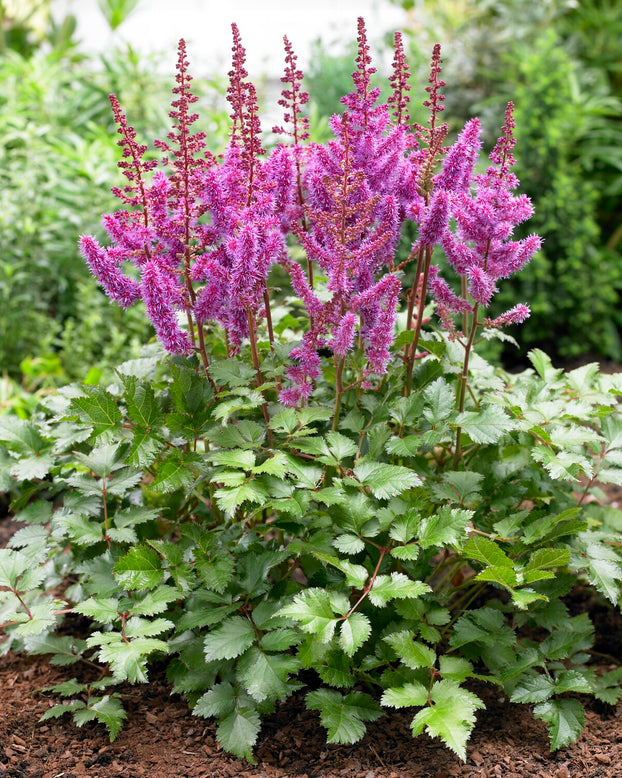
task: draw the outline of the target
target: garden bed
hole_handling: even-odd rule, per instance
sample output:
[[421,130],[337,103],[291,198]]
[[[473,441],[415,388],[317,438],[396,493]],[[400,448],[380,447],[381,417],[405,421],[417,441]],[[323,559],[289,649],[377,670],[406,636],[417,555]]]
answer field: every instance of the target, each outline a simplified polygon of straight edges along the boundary
[[[535,720],[528,705],[508,704],[498,690],[483,686],[476,688],[487,708],[477,714],[477,724],[467,750],[465,765],[440,743],[423,736],[413,740],[409,728],[412,712],[392,712],[371,726],[365,739],[352,746],[328,746],[316,712],[306,711],[301,694],[293,697],[266,718],[256,750],[257,764],[253,767],[224,752],[216,741],[216,724],[191,714],[183,698],[170,694],[162,668],[155,667],[148,684],[126,687],[127,722],[112,745],[103,726],[89,723],[80,730],[67,720],[39,723],[40,716],[59,700],[38,690],[71,679],[77,668],[54,667],[43,657],[11,653],[0,661],[0,777],[73,778],[80,776],[161,776],[271,778],[331,778],[399,778],[471,776],[514,778],[570,778],[577,775],[592,778],[617,778],[622,772],[622,701],[614,708],[591,700],[586,703],[586,728],[577,743],[550,755],[545,723]],[[577,589],[569,600],[573,612],[589,611],[596,628],[595,650],[603,655],[603,670],[609,670],[622,661],[622,619],[619,612],[600,605],[587,592]],[[0,545],[4,545],[15,525],[0,520]]]

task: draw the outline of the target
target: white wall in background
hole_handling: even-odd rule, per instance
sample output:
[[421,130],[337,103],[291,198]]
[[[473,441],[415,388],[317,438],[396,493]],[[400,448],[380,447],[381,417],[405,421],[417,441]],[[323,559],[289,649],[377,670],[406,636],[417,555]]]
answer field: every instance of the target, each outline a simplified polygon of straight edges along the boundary
[[310,42],[321,36],[326,43],[335,40],[352,41],[356,39],[358,16],[364,16],[370,41],[380,38],[385,32],[399,28],[404,19],[404,10],[386,0],[210,0],[140,0],[134,14],[112,35],[98,7],[97,0],[52,0],[53,14],[58,19],[69,11],[78,17],[78,36],[87,51],[102,51],[113,44],[127,42],[141,52],[162,52],[167,56],[162,67],[168,71],[174,66],[177,41],[182,37],[186,38],[191,62],[196,73],[226,72],[230,63],[231,23],[237,22],[247,54],[247,68],[252,79],[263,73],[273,77],[281,75],[283,64],[283,34],[288,36],[303,68],[308,65]]

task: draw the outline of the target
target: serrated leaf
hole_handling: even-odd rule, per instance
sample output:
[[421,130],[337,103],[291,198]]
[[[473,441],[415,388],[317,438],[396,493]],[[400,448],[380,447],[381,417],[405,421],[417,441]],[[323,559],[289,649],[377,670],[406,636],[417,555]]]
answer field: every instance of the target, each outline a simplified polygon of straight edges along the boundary
[[358,450],[357,444],[349,438],[341,433],[333,431],[326,434],[325,438],[327,442],[329,450],[331,454],[337,462],[341,461],[356,454]]
[[237,696],[235,691],[229,682],[223,682],[217,684],[203,695],[197,702],[193,709],[193,715],[199,715],[206,718],[215,717],[223,717],[234,710]]
[[300,661],[295,657],[287,654],[267,653],[253,646],[239,661],[237,671],[239,681],[253,699],[261,703],[264,699],[277,700],[284,700],[292,690],[288,683],[289,675],[295,673],[300,667]]
[[405,467],[372,461],[361,460],[354,466],[354,474],[358,481],[367,486],[375,497],[379,499],[388,499],[421,484],[421,480],[415,472]]
[[422,520],[419,530],[419,545],[424,548],[449,545],[459,549],[467,539],[466,530],[473,516],[472,511],[446,506],[441,506],[435,514]]
[[9,549],[0,549],[0,586],[5,586],[11,589],[18,588],[17,585],[20,578],[30,566],[30,561],[26,555],[21,552]]
[[417,669],[421,667],[431,668],[435,665],[436,659],[436,653],[433,649],[414,639],[414,634],[406,630],[388,635],[384,639],[393,649],[402,663],[412,669]]
[[222,488],[215,491],[214,495],[219,507],[229,515],[233,515],[236,509],[245,502],[258,503],[262,503],[267,500],[268,494],[265,488],[259,483],[252,481],[248,481],[240,485],[232,488]]
[[[143,683],[147,682],[146,663],[149,655],[154,652],[168,653],[169,648],[167,642],[153,638],[137,638],[127,643],[121,640],[119,635],[119,640],[101,646],[98,653],[99,660],[104,663],[110,663],[110,668],[115,679],[119,682],[127,680],[131,683]],[[90,639],[88,644],[92,644]],[[97,633],[92,636],[94,638]]]
[[353,555],[358,553],[365,548],[365,544],[363,540],[356,535],[348,534],[343,534],[338,536],[332,541],[335,548],[343,553]]
[[94,437],[99,437],[105,433],[120,429],[122,415],[115,399],[110,393],[100,386],[84,386],[80,388],[86,396],[74,397],[71,402],[71,408],[79,413],[82,419],[92,425]]
[[252,751],[257,739],[261,724],[259,713],[250,707],[241,707],[234,710],[219,722],[217,730],[217,738],[222,747],[239,758],[254,763]]
[[400,687],[394,687],[386,689],[381,698],[381,704],[388,707],[400,708],[411,707],[417,707],[425,705],[428,700],[428,689],[423,684],[416,682],[410,682]]
[[54,612],[56,607],[54,602],[50,601],[29,606],[30,616],[18,614],[18,618],[23,618],[23,622],[13,629],[13,633],[25,638],[30,636],[34,636],[49,631],[50,627],[56,624],[57,618]]
[[302,630],[308,633],[318,635],[321,642],[326,643],[331,640],[337,623],[328,594],[324,589],[312,588],[304,591],[294,597],[293,601],[280,609],[276,615],[288,617],[298,621]]
[[413,561],[417,559],[419,555],[420,549],[417,544],[409,544],[411,545],[398,546],[391,549],[390,553],[392,557],[404,561]]
[[620,597],[620,583],[622,579],[622,564],[614,549],[597,542],[586,542],[579,567],[585,567],[588,579],[593,585],[616,606]]
[[479,411],[464,411],[457,416],[454,423],[476,443],[483,444],[492,444],[498,442],[506,433],[515,429],[516,424],[505,412],[501,407],[494,405],[483,405]]
[[33,480],[39,480],[46,477],[55,464],[55,457],[51,454],[42,453],[29,456],[21,456],[10,468],[10,474],[16,479],[20,481]]
[[511,568],[503,566],[489,566],[476,575],[476,580],[497,583],[510,589],[516,586],[518,582],[516,572]]
[[371,602],[378,607],[384,607],[391,599],[407,599],[419,597],[430,591],[430,587],[425,583],[421,581],[414,581],[410,579],[403,573],[394,572],[389,575],[378,575],[368,595]]
[[488,566],[503,567],[513,569],[513,562],[500,547],[496,542],[480,535],[472,534],[463,549],[463,554],[469,558],[479,561]]
[[411,724],[413,736],[420,734],[424,729],[430,737],[439,737],[461,760],[466,761],[466,744],[475,723],[475,711],[485,707],[483,702],[474,694],[461,687],[455,681],[444,679],[433,684],[430,694],[432,705],[424,708],[415,715]]
[[357,612],[353,612],[349,617],[341,622],[338,643],[342,650],[350,657],[365,643],[371,633],[371,625],[368,617],[361,613]]
[[114,575],[120,585],[127,589],[151,589],[157,586],[162,580],[164,575],[160,557],[154,549],[144,545],[140,545],[132,548],[126,555],[120,558],[114,567]]
[[565,451],[561,451],[557,454],[551,449],[543,445],[532,448],[531,455],[533,459],[543,465],[546,470],[553,479],[558,480],[577,481],[582,473],[591,476],[592,468],[591,462],[586,457],[581,454]]
[[247,619],[241,616],[233,616],[224,621],[221,625],[206,636],[204,643],[205,656],[208,661],[220,659],[232,659],[241,655],[250,647],[255,640],[255,634],[252,623]]
[[226,588],[230,582],[233,576],[235,568],[235,562],[233,557],[228,553],[223,552],[216,554],[212,560],[201,556],[196,559],[196,570],[201,580],[207,588],[222,593]]
[[542,720],[546,723],[549,734],[552,752],[562,748],[577,740],[585,725],[585,710],[579,701],[574,699],[554,699],[542,703],[534,708],[533,713],[535,717]]
[[570,551],[567,549],[553,548],[555,549],[541,548],[532,553],[525,567],[525,570],[536,570],[558,567],[565,567],[568,563],[570,559]]
[[255,466],[256,460],[256,456],[254,452],[250,450],[238,450],[228,451],[216,451],[209,454],[209,459],[216,465],[220,465],[228,467],[239,468],[245,471],[251,470]]
[[389,536],[398,543],[406,543],[414,538],[421,524],[421,516],[418,511],[408,510],[406,514],[398,517],[393,523],[389,531]]
[[510,696],[510,701],[517,703],[539,703],[550,698],[555,692],[555,682],[549,677],[540,673],[531,672],[525,675],[514,688]]
[[198,455],[173,450],[159,466],[156,477],[150,485],[150,488],[157,492],[167,494],[180,489],[187,489],[193,484],[201,470],[202,460]]
[[107,695],[102,698],[90,703],[88,707],[81,707],[75,710],[73,717],[77,726],[81,726],[88,721],[96,720],[106,726],[109,732],[110,741],[112,743],[121,730],[123,725],[123,720],[127,718],[127,715],[120,700],[116,697]]
[[362,565],[354,564],[347,560],[343,560],[334,556],[320,552],[312,551],[313,556],[321,561],[338,569],[346,576],[346,585],[358,588],[363,588],[369,576],[367,569]]
[[307,708],[320,711],[320,719],[328,734],[328,743],[351,744],[363,738],[366,730],[364,721],[374,721],[382,715],[383,711],[369,695],[361,692],[352,692],[345,696],[335,690],[322,689],[308,693],[306,699]]
[[423,412],[424,416],[430,424],[437,425],[449,417],[454,409],[455,405],[455,391],[452,389],[444,378],[440,377],[426,387],[423,393],[425,400],[425,406]]
[[459,683],[463,682],[467,678],[473,675],[473,667],[470,661],[462,657],[447,655],[439,656],[439,671],[442,677],[451,679]]
[[99,622],[105,624],[111,624],[120,619],[118,598],[102,598],[92,597],[74,606],[74,611],[90,617]]
[[26,647],[29,654],[37,655],[52,654],[49,660],[51,664],[59,666],[67,666],[80,660],[81,654],[86,647],[86,641],[68,636],[62,636],[51,634],[45,634],[28,638],[26,641]]

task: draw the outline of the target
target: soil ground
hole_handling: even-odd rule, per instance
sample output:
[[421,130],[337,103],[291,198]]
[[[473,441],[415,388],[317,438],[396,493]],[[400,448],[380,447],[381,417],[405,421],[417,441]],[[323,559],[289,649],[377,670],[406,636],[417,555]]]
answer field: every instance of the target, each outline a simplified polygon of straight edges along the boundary
[[[59,700],[38,690],[72,678],[76,668],[54,667],[43,657],[11,653],[0,660],[0,778],[80,778],[84,776],[107,778],[116,776],[160,778],[340,778],[441,778],[476,776],[483,778],[622,778],[622,700],[615,708],[594,702],[587,702],[586,728],[578,742],[551,756],[545,724],[534,719],[529,706],[509,704],[498,691],[484,686],[476,689],[487,705],[479,714],[464,764],[438,742],[423,735],[413,740],[408,726],[413,712],[392,712],[369,727],[365,740],[353,746],[328,746],[317,713],[306,711],[302,696],[294,696],[265,720],[256,750],[257,765],[251,766],[223,752],[216,740],[214,723],[192,715],[182,697],[170,694],[162,668],[153,668],[148,685],[128,687],[125,702],[129,720],[112,745],[103,726],[91,722],[79,730],[68,718],[40,723],[38,718]],[[613,669],[622,662],[622,615],[592,599],[587,592],[576,590],[570,603],[574,612],[589,611],[598,635],[595,648],[603,657],[603,669]],[[8,519],[0,520],[0,546],[4,545],[16,525]]]

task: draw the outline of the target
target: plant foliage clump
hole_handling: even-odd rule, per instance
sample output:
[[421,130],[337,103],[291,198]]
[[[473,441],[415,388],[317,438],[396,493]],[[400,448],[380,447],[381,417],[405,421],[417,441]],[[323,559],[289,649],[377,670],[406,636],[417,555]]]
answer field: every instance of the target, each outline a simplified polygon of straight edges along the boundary
[[[600,483],[622,483],[622,420],[616,408],[622,382],[591,365],[563,374],[542,351],[531,351],[532,369],[510,376],[479,357],[476,346],[530,315],[524,302],[493,318],[485,312],[503,280],[522,268],[541,245],[537,235],[514,239],[514,227],[531,217],[532,204],[516,190],[513,105],[483,171],[475,172],[481,146],[479,121],[471,119],[453,145],[446,146],[440,48],[435,46],[426,93],[427,125],[411,124],[409,70],[398,33],[389,102],[380,104],[364,23],[360,20],[353,89],[331,121],[332,140],[307,144],[306,95],[292,46],[285,40],[284,125],[275,133],[291,140],[265,151],[256,98],[236,26],[228,96],[233,126],[225,153],[215,156],[198,129],[185,46],[180,43],[169,136],[155,145],[165,156],[159,168],[112,97],[126,186],[115,190],[124,208],[104,218],[111,245],[83,235],[81,252],[108,295],[124,308],[142,299],[159,341],[138,358],[119,365],[113,384],[65,386],[26,418],[0,418],[0,489],[11,495],[14,514],[23,526],[0,553],[0,618],[6,637],[1,649],[22,648],[64,665],[100,665],[101,679],[85,684],[75,678],[49,690],[64,698],[44,718],[71,714],[78,725],[98,720],[116,737],[125,715],[119,683],[145,683],[150,661],[165,660],[172,689],[185,695],[195,714],[216,719],[221,746],[251,762],[262,718],[293,693],[304,694],[308,708],[317,711],[330,743],[351,744],[364,736],[367,725],[393,709],[410,708],[412,733],[438,737],[462,759],[482,701],[477,684],[491,683],[546,722],[554,750],[577,738],[585,721],[581,694],[614,703],[620,696],[619,669],[602,674],[592,664],[593,627],[587,614],[571,615],[563,599],[579,579],[615,605],[621,591],[620,512],[589,500]],[[88,617],[91,628],[82,638],[56,630],[67,613]],[[407,261],[395,261],[401,228],[410,223],[417,234]],[[440,245],[456,280],[443,276],[432,258]]]

